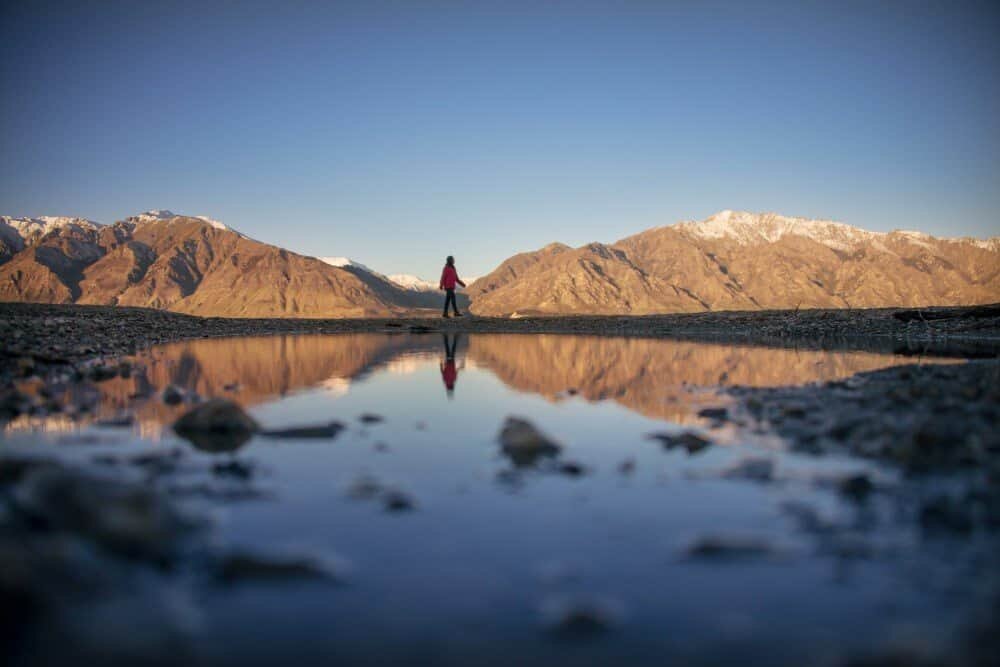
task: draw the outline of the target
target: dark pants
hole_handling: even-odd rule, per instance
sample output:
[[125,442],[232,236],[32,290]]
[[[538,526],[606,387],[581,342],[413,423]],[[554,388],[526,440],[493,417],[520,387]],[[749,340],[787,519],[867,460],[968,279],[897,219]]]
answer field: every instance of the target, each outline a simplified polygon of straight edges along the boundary
[[443,314],[446,315],[448,314],[448,308],[450,302],[453,312],[456,314],[458,314],[457,304],[454,289],[446,289],[446,295]]

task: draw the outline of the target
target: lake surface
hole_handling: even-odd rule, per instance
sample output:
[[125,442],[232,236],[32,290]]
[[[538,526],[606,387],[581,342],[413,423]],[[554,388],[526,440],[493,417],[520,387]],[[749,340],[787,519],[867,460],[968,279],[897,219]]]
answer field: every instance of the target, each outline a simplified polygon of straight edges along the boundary
[[[837,491],[835,480],[861,471],[888,489],[904,484],[897,470],[857,458],[797,455],[764,427],[737,419],[721,421],[703,409],[729,405],[724,386],[774,386],[827,381],[918,359],[883,354],[786,350],[656,340],[540,335],[363,334],[206,340],[160,346],[138,356],[131,376],[101,382],[92,417],[20,417],[5,427],[3,448],[51,453],[95,467],[131,453],[181,448],[193,464],[152,480],[213,518],[215,546],[229,550],[304,555],[334,564],[340,582],[280,581],[205,587],[194,578],[142,584],[139,596],[172,596],[185,651],[206,662],[265,663],[298,656],[412,663],[720,663],[823,664],[886,647],[947,644],[960,617],[964,582],[953,564],[966,546],[958,542],[925,542],[913,522],[901,520],[901,494],[877,494],[861,503]],[[346,426],[334,439],[253,437],[236,452],[219,455],[194,451],[168,428],[194,397],[229,396],[269,430],[339,421]],[[509,416],[522,417],[563,446],[559,455],[528,465],[503,455],[497,435]],[[245,478],[219,479],[202,462],[244,462],[255,471]],[[145,621],[133,608],[112,606],[100,617],[127,630]],[[697,433],[709,446],[667,448],[649,434]],[[136,420],[127,428],[94,425],[90,418],[111,418],[127,410]],[[159,395],[171,383],[184,391],[187,403],[167,406]],[[386,492],[410,507],[387,508]],[[183,489],[217,490],[187,497]]]

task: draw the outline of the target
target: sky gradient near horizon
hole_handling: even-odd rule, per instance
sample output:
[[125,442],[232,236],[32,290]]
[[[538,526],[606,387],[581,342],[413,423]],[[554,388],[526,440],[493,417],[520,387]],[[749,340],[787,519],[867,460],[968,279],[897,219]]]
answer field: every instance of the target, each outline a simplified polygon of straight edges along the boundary
[[573,245],[618,239],[650,227],[735,209],[829,218],[874,230],[915,229],[942,236],[1000,235],[1000,5],[995,2],[420,2],[247,2],[172,2],[4,3],[0,9],[0,213],[10,215],[77,215],[108,223],[153,207],[214,217],[253,237],[310,255],[349,256],[385,273],[411,273],[434,279],[446,254],[454,254],[464,274],[484,274],[509,255],[559,241]]

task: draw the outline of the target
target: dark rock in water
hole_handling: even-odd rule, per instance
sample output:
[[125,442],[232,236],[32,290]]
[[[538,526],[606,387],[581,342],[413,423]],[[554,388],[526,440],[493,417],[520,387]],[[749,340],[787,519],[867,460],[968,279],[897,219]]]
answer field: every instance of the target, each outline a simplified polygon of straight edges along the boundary
[[367,424],[372,424],[379,423],[384,421],[384,417],[376,414],[370,413],[365,413],[358,418],[362,423]]
[[718,422],[725,421],[728,417],[728,410],[724,408],[709,407],[711,408],[704,408],[698,411],[698,416],[707,419]]
[[922,527],[927,533],[946,532],[964,534],[971,532],[974,528],[973,511],[969,504],[942,494],[928,501],[921,507],[919,519]]
[[185,393],[180,388],[175,385],[169,385],[163,390],[162,397],[163,402],[169,405],[178,405],[184,401]]
[[378,480],[369,475],[361,475],[351,482],[347,489],[346,494],[349,498],[360,500],[366,500],[371,499],[379,495],[382,491],[382,487]]
[[568,638],[582,638],[602,634],[615,628],[621,623],[624,615],[624,605],[617,600],[601,596],[587,595],[553,596],[543,601],[540,610],[543,627],[550,632]]
[[334,438],[345,428],[344,424],[338,421],[334,421],[327,424],[293,427],[284,429],[266,430],[261,432],[261,435],[272,438],[277,438],[330,439]]
[[162,564],[170,561],[177,553],[183,539],[199,528],[200,524],[182,514],[161,495],[148,486],[98,477],[63,467],[53,467],[36,470],[14,489],[13,494],[17,508],[37,523],[51,530],[73,533],[121,556]]
[[866,499],[874,489],[874,485],[868,475],[864,473],[859,473],[843,478],[838,484],[839,491],[844,495],[858,501],[862,501]]
[[30,407],[30,400],[28,396],[17,390],[12,388],[0,389],[0,419],[12,419],[27,411]]
[[730,479],[745,479],[760,482],[768,482],[773,480],[774,467],[774,463],[771,459],[763,458],[746,458],[737,462],[723,472],[723,477]]
[[259,428],[257,422],[247,415],[239,405],[226,399],[215,398],[207,401],[190,410],[174,423],[173,428],[176,433],[188,440],[198,449],[211,452],[221,452],[232,451],[243,445]]
[[618,470],[620,474],[626,475],[630,475],[634,472],[636,467],[636,461],[632,458],[628,458],[620,463],[618,466]]
[[414,333],[430,333],[435,331],[434,328],[423,325],[412,325],[408,327],[409,332]]
[[689,455],[696,454],[709,447],[713,442],[691,431],[686,431],[679,434],[663,433],[653,433],[646,436],[650,439],[658,440],[667,451],[677,448],[682,448],[686,450]]
[[699,559],[734,559],[773,556],[777,552],[768,541],[756,537],[734,536],[704,536],[693,541],[685,550],[685,554],[688,558]]
[[515,465],[522,466],[532,465],[542,458],[556,456],[561,450],[561,445],[542,433],[532,424],[528,421],[517,417],[508,417],[501,430],[498,437],[503,453],[510,458]]
[[94,366],[89,369],[87,374],[89,378],[96,382],[103,382],[115,378],[119,376],[119,369],[117,365],[106,365],[100,364]]
[[132,414],[125,413],[116,416],[98,420],[95,422],[97,426],[116,428],[123,428],[132,426],[136,420]]
[[0,459],[0,484],[10,484],[20,482],[28,473],[45,468],[57,467],[57,463],[49,459],[32,457],[16,458],[8,456],[2,456]]
[[245,480],[251,478],[254,472],[254,467],[252,463],[234,460],[226,462],[213,464],[212,471],[216,476],[233,477]]
[[412,496],[405,492],[397,489],[387,489],[382,496],[383,505],[388,512],[400,512],[414,510],[416,503]]
[[265,556],[243,553],[238,553],[225,556],[218,565],[217,576],[220,581],[230,584],[246,581],[270,581],[274,582],[304,580],[333,580],[339,578],[336,572],[329,566],[309,557]]
[[571,461],[564,461],[559,464],[558,468],[558,472],[564,475],[572,477],[578,477],[586,474],[587,470],[582,464]]

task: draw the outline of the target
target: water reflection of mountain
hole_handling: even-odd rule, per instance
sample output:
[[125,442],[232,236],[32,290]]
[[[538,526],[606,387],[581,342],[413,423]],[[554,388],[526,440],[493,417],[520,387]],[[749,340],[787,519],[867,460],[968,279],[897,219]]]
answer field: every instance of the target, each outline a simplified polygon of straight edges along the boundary
[[809,351],[687,342],[674,340],[543,335],[523,336],[480,335],[472,337],[468,353],[479,365],[487,367],[505,384],[520,391],[539,394],[553,401],[561,400],[571,390],[590,401],[611,400],[644,415],[682,423],[691,421],[699,405],[699,392],[691,392],[692,387],[714,387],[718,385],[775,386],[835,380],[865,371],[913,362],[908,358],[876,353]]
[[[547,335],[483,335],[463,336],[457,355],[468,360],[470,367],[485,367],[509,387],[559,401],[571,391],[590,401],[611,400],[644,415],[679,422],[690,421],[698,406],[699,393],[690,391],[691,386],[714,387],[720,384],[770,386],[832,380],[860,372],[913,361],[904,357],[862,352],[830,352],[746,347],[665,340]],[[137,367],[145,367],[130,378],[118,378],[99,384],[102,395],[101,413],[107,415],[128,407],[134,409],[143,434],[154,435],[161,424],[173,421],[184,407],[168,406],[155,396],[146,401],[137,398],[173,384],[202,396],[229,395],[248,407],[307,387],[330,391],[333,396],[344,393],[350,385],[375,372],[407,373],[424,363],[433,363],[444,354],[441,335],[346,334],[285,336],[198,340],[157,346],[137,359]],[[19,431],[18,423],[7,427]]]

